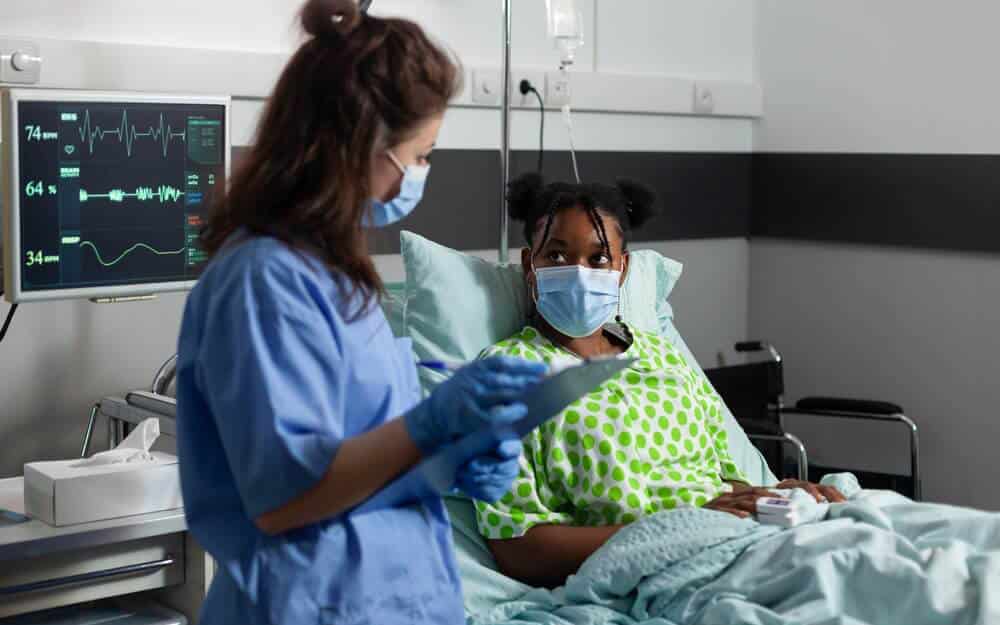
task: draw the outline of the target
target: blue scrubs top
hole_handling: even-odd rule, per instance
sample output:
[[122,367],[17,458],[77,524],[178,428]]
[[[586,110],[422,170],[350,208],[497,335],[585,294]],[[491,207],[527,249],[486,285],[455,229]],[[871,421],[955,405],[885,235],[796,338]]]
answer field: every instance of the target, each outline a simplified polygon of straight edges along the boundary
[[325,474],[342,440],[362,434],[405,412],[419,400],[419,388],[409,339],[394,339],[380,307],[374,304],[354,319],[358,306],[316,259],[265,236],[234,244],[211,262],[187,301],[178,347],[178,448],[185,509],[191,533],[220,564],[203,607],[201,624],[269,625],[327,623],[408,623],[463,624],[460,585],[452,550],[450,527],[442,500],[432,499],[414,505],[338,517],[274,537],[259,532],[252,520],[302,495]]

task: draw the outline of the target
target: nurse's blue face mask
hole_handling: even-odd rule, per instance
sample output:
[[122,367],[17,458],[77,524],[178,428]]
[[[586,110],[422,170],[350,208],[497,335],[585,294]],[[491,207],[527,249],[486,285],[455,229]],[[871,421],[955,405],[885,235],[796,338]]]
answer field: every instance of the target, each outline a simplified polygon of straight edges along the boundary
[[386,202],[375,199],[372,200],[370,210],[364,217],[363,225],[367,227],[383,227],[399,221],[411,213],[416,207],[422,198],[426,182],[430,169],[430,165],[412,165],[404,167],[398,159],[391,151],[386,151],[387,156],[403,175],[399,194],[394,198]]
[[537,311],[554,329],[567,336],[575,338],[590,336],[605,324],[617,310],[619,305],[621,272],[616,270],[594,269],[578,265],[540,268],[536,269],[531,265],[536,278],[536,289],[535,302]]

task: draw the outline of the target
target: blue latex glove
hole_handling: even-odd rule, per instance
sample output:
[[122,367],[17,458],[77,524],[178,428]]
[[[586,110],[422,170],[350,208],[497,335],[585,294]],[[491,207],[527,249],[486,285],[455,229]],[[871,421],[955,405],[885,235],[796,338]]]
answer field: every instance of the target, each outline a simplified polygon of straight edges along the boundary
[[513,429],[500,427],[495,429],[483,429],[442,447],[439,451],[388,484],[353,510],[355,514],[413,503],[422,499],[435,498],[452,491],[457,487],[467,494],[478,499],[494,501],[506,492],[517,473],[517,460],[521,452],[521,443]]
[[456,486],[458,490],[475,499],[491,503],[501,498],[510,488],[519,471],[519,460],[523,447],[519,439],[504,439],[497,444],[490,455],[478,456],[469,461],[459,469]]
[[477,361],[459,369],[451,378],[437,386],[431,395],[403,416],[408,432],[421,451],[428,455],[443,444],[487,426],[500,426],[512,423],[526,416],[526,407],[516,401],[541,380],[547,369],[545,365],[516,358],[498,356]]

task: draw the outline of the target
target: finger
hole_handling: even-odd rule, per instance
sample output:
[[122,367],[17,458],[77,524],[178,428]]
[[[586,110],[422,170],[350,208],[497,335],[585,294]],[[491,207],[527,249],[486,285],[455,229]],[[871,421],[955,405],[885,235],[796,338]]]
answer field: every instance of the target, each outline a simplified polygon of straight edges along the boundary
[[819,488],[823,494],[830,502],[834,503],[847,502],[846,498],[836,487],[820,485]]
[[480,418],[486,423],[492,425],[504,425],[514,423],[526,417],[528,413],[527,407],[522,403],[517,402],[504,405],[495,406],[486,411],[480,410]]
[[808,482],[804,482],[799,487],[814,497],[817,502],[821,502],[826,499],[817,486],[817,485]]
[[494,451],[494,455],[498,458],[506,460],[511,459],[519,459],[523,452],[523,446],[521,440],[517,439],[505,439],[499,443]]

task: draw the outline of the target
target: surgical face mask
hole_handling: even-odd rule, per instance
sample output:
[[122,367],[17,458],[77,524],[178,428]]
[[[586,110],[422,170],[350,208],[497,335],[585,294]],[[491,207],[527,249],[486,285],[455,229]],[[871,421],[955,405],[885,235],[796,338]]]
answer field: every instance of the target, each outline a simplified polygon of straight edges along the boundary
[[414,165],[404,167],[391,151],[386,151],[387,156],[400,171],[403,175],[399,194],[387,202],[372,200],[369,214],[365,216],[364,225],[368,227],[382,227],[397,222],[410,214],[421,200],[430,169],[429,165],[420,166]]
[[537,312],[555,329],[566,336],[576,338],[590,336],[606,323],[616,311],[619,305],[620,271],[595,269],[574,265],[534,269],[537,293],[535,300]]

